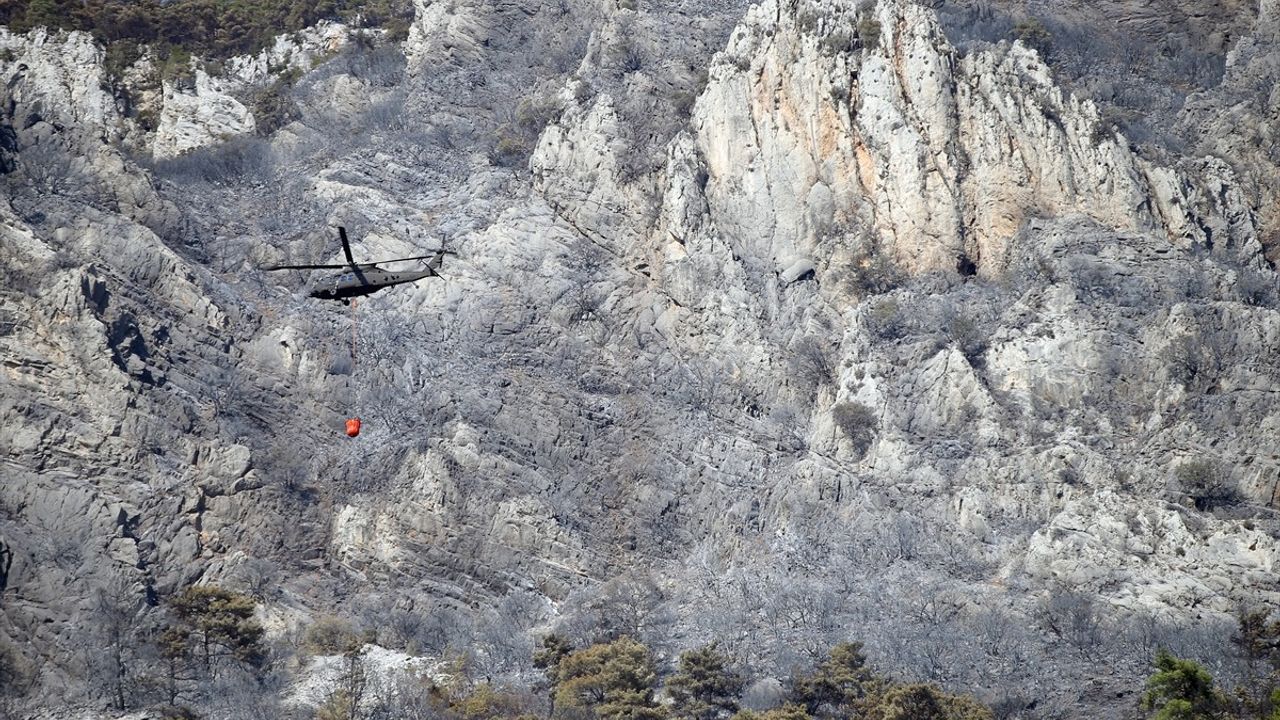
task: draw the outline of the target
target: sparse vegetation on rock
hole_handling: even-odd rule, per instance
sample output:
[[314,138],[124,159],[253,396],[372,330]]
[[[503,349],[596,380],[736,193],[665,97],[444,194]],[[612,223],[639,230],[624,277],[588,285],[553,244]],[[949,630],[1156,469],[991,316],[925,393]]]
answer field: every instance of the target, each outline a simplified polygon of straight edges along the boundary
[[[1169,693],[1139,705],[1160,649],[1211,674],[1219,719],[1274,720],[1275,491],[1280,309],[1274,270],[1276,169],[1266,126],[1277,81],[1275,19],[1251,3],[1209,3],[1190,14],[1170,1],[1035,5],[1053,43],[1048,58],[1010,47],[1026,8],[1011,2],[742,3],[412,2],[388,20],[374,4],[8,2],[0,42],[0,368],[0,642],[32,670],[4,688],[8,714],[354,718],[860,717],[1070,718],[1182,712]],[[438,276],[340,308],[307,297],[328,271],[260,272],[264,264],[341,265],[332,226],[347,227],[357,260],[450,252]],[[90,34],[28,30],[37,19]],[[340,434],[351,416],[364,418],[359,439]],[[133,28],[107,26],[135,11],[146,13]],[[346,20],[275,35],[320,18]]]

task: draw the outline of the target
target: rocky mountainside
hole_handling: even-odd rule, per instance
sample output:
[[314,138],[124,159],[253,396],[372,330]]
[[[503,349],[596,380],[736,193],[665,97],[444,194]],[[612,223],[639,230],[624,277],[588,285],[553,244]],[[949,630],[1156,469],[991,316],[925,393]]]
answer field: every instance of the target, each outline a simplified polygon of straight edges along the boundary
[[[465,647],[489,677],[527,678],[534,639],[554,628],[583,643],[603,633],[638,635],[668,663],[677,651],[715,640],[776,686],[830,643],[857,638],[880,667],[976,695],[1014,717],[1128,717],[1156,646],[1199,658],[1230,681],[1245,672],[1229,641],[1239,606],[1275,606],[1280,520],[1280,292],[1273,264],[1279,244],[1280,9],[1273,0],[1188,10],[1170,2],[1053,3],[766,0],[760,4],[416,2],[407,39],[325,23],[255,54],[165,77],[145,55],[113,77],[105,48],[86,33],[0,31],[0,162],[7,194],[0,206],[0,635],[35,669],[20,701],[39,717],[100,712],[108,599],[145,627],[171,593],[198,582],[260,593],[263,621],[281,643],[325,613],[367,618],[377,644],[437,656]],[[386,291],[348,308],[305,298],[305,275],[261,273],[261,263],[334,261],[333,224],[350,228],[358,258],[401,257],[448,245],[444,278]],[[351,414],[366,421],[356,440],[339,432]]]

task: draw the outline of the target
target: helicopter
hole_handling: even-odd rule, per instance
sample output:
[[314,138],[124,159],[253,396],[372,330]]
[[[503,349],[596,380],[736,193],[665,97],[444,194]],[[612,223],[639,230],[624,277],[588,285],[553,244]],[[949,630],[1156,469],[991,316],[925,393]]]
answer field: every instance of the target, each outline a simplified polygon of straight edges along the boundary
[[[351,299],[368,295],[390,286],[413,282],[428,277],[439,277],[438,271],[442,264],[444,255],[454,253],[442,249],[428,255],[390,259],[367,263],[356,263],[353,258],[345,228],[339,225],[338,232],[347,264],[321,264],[273,265],[260,267],[265,271],[274,271],[296,269],[349,269],[349,272],[333,275],[315,285],[309,296],[317,299],[341,301],[345,305],[350,305]],[[377,262],[388,263],[417,260],[425,261],[423,270],[392,271],[379,268]]]

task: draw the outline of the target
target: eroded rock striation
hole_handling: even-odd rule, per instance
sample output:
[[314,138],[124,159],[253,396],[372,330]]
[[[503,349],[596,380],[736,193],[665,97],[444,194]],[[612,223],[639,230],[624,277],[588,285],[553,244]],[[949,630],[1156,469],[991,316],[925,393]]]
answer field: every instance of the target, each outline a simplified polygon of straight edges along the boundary
[[[1186,643],[1189,618],[1222,623],[1239,603],[1275,603],[1280,460],[1270,441],[1280,429],[1280,296],[1263,248],[1270,221],[1259,209],[1276,191],[1269,147],[1218,134],[1222,158],[1139,147],[1104,119],[1093,102],[1063,89],[1035,50],[1008,42],[957,50],[928,7],[901,0],[867,3],[769,0],[749,9],[712,60],[678,36],[665,56],[643,44],[654,27],[699,33],[697,24],[629,8],[546,8],[548,28],[593,18],[580,63],[532,83],[533,64],[513,69],[511,88],[486,63],[515,57],[497,22],[520,8],[422,1],[403,48],[408,72],[393,82],[321,65],[290,89],[301,113],[231,170],[217,143],[258,128],[239,93],[340,47],[346,32],[329,28],[228,63],[220,80],[197,70],[193,88],[162,85],[160,127],[150,135],[102,89],[102,52],[85,34],[0,34],[13,148],[6,150],[10,197],[0,209],[0,373],[0,578],[7,634],[50,663],[43,687],[77,683],[75,664],[58,660],[92,618],[88,595],[62,604],[62,596],[122,575],[144,603],[194,581],[237,584],[254,561],[275,562],[282,591],[264,603],[275,634],[320,613],[385,601],[388,614],[465,607],[477,617],[516,596],[544,603],[517,631],[474,631],[478,658],[505,673],[499,654],[558,622],[585,638],[602,602],[638,607],[635,634],[668,653],[714,639],[779,678],[800,661],[794,648],[856,637],[893,672],[990,694],[1033,693],[1046,716],[1118,717],[1149,650],[1133,628],[1163,628]],[[359,257],[401,256],[450,242],[445,278],[377,295],[352,311],[305,301],[300,277],[267,277],[252,268],[261,261],[323,262],[338,256],[322,225],[349,224]],[[1249,94],[1251,119],[1275,103],[1242,87],[1244,69],[1268,64],[1265,34],[1242,41],[1221,93]],[[221,163],[216,178],[141,168],[120,146],[141,137],[157,156]],[[488,128],[514,145],[548,106],[527,162],[509,168]],[[1093,635],[1059,631],[1060,598],[1087,604]],[[670,132],[636,120],[665,102],[689,112]],[[653,99],[677,89],[695,61],[707,65],[706,82],[675,101]],[[1190,101],[1182,121],[1193,127],[1216,102],[1209,93]],[[350,443],[336,429],[352,413],[365,417],[367,431]]]

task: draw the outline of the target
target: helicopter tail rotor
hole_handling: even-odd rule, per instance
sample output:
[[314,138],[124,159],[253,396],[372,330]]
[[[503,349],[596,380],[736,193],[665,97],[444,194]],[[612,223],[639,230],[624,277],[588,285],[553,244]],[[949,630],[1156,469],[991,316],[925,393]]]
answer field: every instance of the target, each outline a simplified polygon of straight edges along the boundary
[[445,250],[441,250],[428,258],[419,259],[419,260],[434,276],[443,264],[443,259],[446,254],[455,254]]

